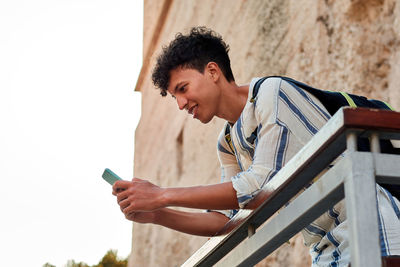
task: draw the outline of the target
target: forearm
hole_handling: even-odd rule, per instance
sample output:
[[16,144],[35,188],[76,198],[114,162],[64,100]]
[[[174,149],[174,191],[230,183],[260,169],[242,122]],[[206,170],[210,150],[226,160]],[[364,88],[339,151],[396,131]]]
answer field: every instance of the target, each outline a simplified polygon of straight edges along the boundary
[[206,212],[198,213],[179,211],[167,208],[163,208],[158,210],[153,213],[155,213],[154,224],[162,225],[171,229],[189,234],[195,235],[206,236],[213,236],[219,231],[223,228],[223,227],[229,220],[226,216],[217,212]]
[[128,215],[134,212],[145,212],[152,211],[171,206],[175,206],[202,209],[227,210],[239,208],[236,193],[231,182],[222,183],[213,185],[175,188],[161,188],[145,180],[135,178],[131,181],[117,181],[113,186],[113,194],[117,196],[117,200],[124,214]]
[[192,208],[205,209],[227,210],[232,209],[238,209],[238,203],[236,195],[236,192],[233,187],[231,182],[217,184],[202,186],[187,187],[175,188],[164,188],[163,198],[164,206],[176,206]]

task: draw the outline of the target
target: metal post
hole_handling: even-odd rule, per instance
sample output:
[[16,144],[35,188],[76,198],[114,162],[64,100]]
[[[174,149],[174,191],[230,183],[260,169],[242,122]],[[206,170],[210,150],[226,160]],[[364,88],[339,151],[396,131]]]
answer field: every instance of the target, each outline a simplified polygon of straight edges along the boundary
[[381,266],[381,258],[379,238],[377,206],[376,189],[373,158],[371,153],[361,152],[350,152],[349,158],[352,167],[348,176],[345,180],[345,199],[349,230],[349,240],[351,255],[351,263],[352,267],[372,267]]
[[381,152],[380,147],[379,137],[378,133],[372,133],[370,139],[371,152],[378,153],[380,153]]
[[352,132],[351,132],[346,135],[347,150],[350,151],[357,151],[357,137],[356,133]]

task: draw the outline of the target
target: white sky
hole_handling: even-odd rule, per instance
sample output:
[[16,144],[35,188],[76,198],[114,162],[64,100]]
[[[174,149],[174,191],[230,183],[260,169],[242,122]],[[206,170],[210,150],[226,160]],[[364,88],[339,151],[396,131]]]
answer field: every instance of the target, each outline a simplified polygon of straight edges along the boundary
[[0,199],[0,246],[2,266],[41,266],[47,262],[61,267],[70,259],[96,265],[108,249],[117,249],[120,256],[127,257],[131,248],[131,223],[124,218],[111,193],[111,187],[100,177],[106,166],[127,180],[133,176],[134,131],[140,114],[140,94],[133,91],[142,62],[142,33],[143,1],[139,0],[0,0],[0,170],[1,174]]

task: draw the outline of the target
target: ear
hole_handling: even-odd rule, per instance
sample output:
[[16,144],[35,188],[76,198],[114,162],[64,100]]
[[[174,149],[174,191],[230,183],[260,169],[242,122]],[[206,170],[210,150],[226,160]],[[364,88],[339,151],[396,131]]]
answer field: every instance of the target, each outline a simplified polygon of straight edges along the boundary
[[215,62],[210,62],[206,65],[204,73],[205,72],[206,76],[207,75],[215,82],[217,82],[220,78],[222,74],[222,72],[217,63]]

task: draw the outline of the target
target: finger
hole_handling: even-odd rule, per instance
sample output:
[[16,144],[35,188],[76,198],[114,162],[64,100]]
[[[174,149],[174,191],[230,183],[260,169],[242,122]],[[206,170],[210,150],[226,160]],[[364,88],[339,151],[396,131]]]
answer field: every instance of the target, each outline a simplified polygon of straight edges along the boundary
[[125,214],[128,214],[133,212],[137,212],[140,210],[136,210],[134,204],[133,206],[131,202],[130,204],[121,211]]
[[113,188],[112,194],[115,196],[117,196],[118,193],[125,191],[125,189],[121,189],[119,188],[115,190]]
[[125,190],[126,189],[117,188],[116,191],[113,187],[112,190],[112,194],[115,196],[119,193]]
[[[126,212],[126,209],[131,206],[131,203],[128,201],[126,200],[124,201],[119,204],[120,206],[121,213],[122,211],[124,214],[128,214],[128,212]],[[136,212],[134,209],[133,211],[129,211],[132,212]]]
[[129,191],[127,190],[120,192],[116,194],[118,203],[123,200],[129,197],[130,193],[131,192],[127,192]]
[[119,192],[117,191],[121,190],[124,190],[128,188],[131,184],[131,182],[130,181],[118,180],[120,181],[116,181],[113,185],[113,191]]
[[120,181],[116,181],[113,185],[113,191],[118,192],[118,190],[124,190],[128,188],[131,184],[131,182],[130,181],[118,180]]
[[121,210],[123,210],[129,206],[130,205],[130,201],[128,199],[124,199],[126,200],[121,200],[123,201],[119,202],[119,207],[120,205]]

